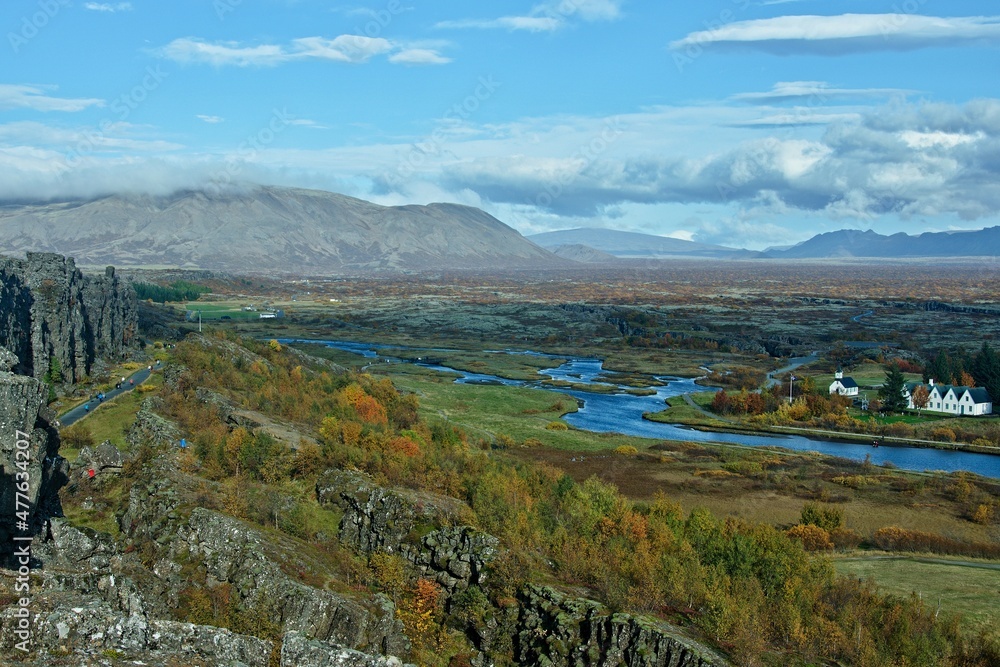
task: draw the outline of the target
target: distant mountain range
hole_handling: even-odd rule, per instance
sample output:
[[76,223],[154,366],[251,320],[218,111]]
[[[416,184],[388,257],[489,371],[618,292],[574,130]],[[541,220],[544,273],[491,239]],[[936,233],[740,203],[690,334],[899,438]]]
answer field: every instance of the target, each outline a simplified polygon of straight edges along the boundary
[[842,230],[817,235],[808,240],[784,250],[772,249],[766,252],[765,256],[777,259],[842,258],[860,257],[889,258],[926,257],[931,258],[989,256],[1000,254],[1000,226],[975,231],[929,232],[915,236],[899,233],[887,236],[872,231]]
[[551,250],[564,246],[585,246],[594,250],[620,258],[661,258],[694,257],[722,259],[739,259],[760,256],[757,252],[714,245],[702,244],[686,240],[654,235],[597,228],[581,228],[577,229],[542,233],[526,237],[540,246]]
[[640,233],[591,228],[549,232],[525,237],[481,209],[453,204],[385,206],[334,193],[306,189],[260,186],[219,194],[188,190],[167,196],[121,195],[52,203],[0,203],[0,254],[21,254],[28,251],[50,251],[74,257],[79,265],[132,267],[195,268],[241,273],[331,275],[378,271],[411,272],[434,270],[508,270],[552,268],[615,263],[627,259],[662,259],[689,258],[710,260],[943,257],[992,256],[1000,255],[1000,227],[964,232],[880,235],[872,231],[844,230],[821,234],[795,246],[757,252]]
[[278,187],[258,187],[244,191],[215,195],[200,192],[183,192],[164,197],[115,195],[92,200],[32,205],[16,204],[0,205],[0,254],[49,251],[76,257],[77,264],[197,268],[243,273],[269,272],[320,275],[360,271],[408,271],[455,269],[512,269],[572,265],[525,239],[519,233],[478,208],[449,204],[388,207],[330,192]]

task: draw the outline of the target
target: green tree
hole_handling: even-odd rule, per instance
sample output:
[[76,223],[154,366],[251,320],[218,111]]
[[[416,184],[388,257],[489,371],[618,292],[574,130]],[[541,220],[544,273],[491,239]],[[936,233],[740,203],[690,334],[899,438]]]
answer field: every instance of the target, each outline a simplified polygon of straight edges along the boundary
[[45,379],[48,383],[53,385],[60,384],[64,381],[64,377],[59,358],[53,355],[50,358],[48,373],[46,375]]
[[985,388],[995,400],[1000,396],[1000,359],[987,342],[984,342],[981,349],[976,355],[971,365],[972,369],[972,375],[977,385]]
[[904,394],[905,379],[897,364],[892,364],[887,367],[886,376],[882,386],[878,393],[883,409],[888,412],[903,412],[907,407],[907,401]]
[[924,373],[924,382],[929,382],[930,379],[934,379],[937,383],[948,384],[952,383],[952,371],[953,363],[947,352],[940,348],[932,361],[926,367]]

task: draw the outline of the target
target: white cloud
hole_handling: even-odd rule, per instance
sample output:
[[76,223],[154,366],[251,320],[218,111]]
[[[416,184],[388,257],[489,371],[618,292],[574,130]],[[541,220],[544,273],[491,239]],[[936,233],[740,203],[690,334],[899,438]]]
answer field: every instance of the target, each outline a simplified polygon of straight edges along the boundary
[[439,22],[436,27],[446,29],[504,29],[512,31],[545,32],[551,32],[559,29],[564,25],[564,21],[554,17],[512,16],[506,16],[498,18],[481,20],[473,19],[464,19]]
[[275,65],[289,60],[289,54],[279,45],[263,45],[251,47],[241,46],[236,42],[210,43],[192,38],[178,38],[161,49],[160,54],[169,59],[182,64],[204,63],[219,66],[231,65],[241,67]]
[[389,62],[404,64],[444,64],[451,61],[432,48],[414,48],[395,43],[387,39],[345,34],[331,39],[320,37],[308,37],[293,39],[288,45],[274,44],[265,44],[254,46],[245,46],[235,42],[223,42],[213,43],[195,38],[178,38],[157,51],[161,56],[183,64],[209,64],[217,67],[226,66],[246,67],[255,66],[274,66],[294,61],[319,60],[356,64],[366,63],[376,56],[390,54]]
[[451,59],[443,56],[435,50],[418,48],[410,48],[398,52],[389,57],[389,62],[397,64],[414,65],[431,65],[446,64],[452,61]]
[[329,127],[313,120],[307,119],[288,119],[288,124],[293,126],[306,127],[312,129],[329,129]]
[[110,13],[114,13],[124,11],[131,11],[133,8],[131,2],[107,3],[88,2],[84,3],[84,8],[88,10]]
[[577,18],[586,22],[611,21],[620,17],[623,0],[549,0],[536,5],[524,15],[511,15],[490,19],[462,19],[439,22],[436,27],[446,29],[503,29],[511,31],[544,32],[552,32],[563,28],[573,19]]
[[30,121],[0,124],[0,147],[15,148],[36,147],[89,156],[98,156],[105,153],[131,152],[156,153],[181,149],[182,145],[149,136],[148,129],[124,122],[107,123],[100,127],[83,127],[71,128],[55,127]]
[[829,83],[820,81],[796,81],[792,82],[777,82],[770,91],[741,93],[730,96],[730,100],[752,104],[775,104],[785,102],[806,100],[814,105],[822,104],[839,99],[850,98],[890,97],[904,97],[915,94],[919,91],[891,88],[878,88],[856,89],[832,87]]
[[199,114],[195,117],[207,123],[212,124],[216,124],[224,122],[224,118],[219,116],[211,115],[205,115]]
[[979,42],[994,45],[1000,42],[1000,16],[957,17],[948,18],[894,13],[890,14],[847,14],[832,16],[801,15],[733,22],[710,30],[695,32],[670,44],[671,48],[689,54],[708,48],[739,50],[756,50],[785,55],[791,54],[838,55],[848,53],[887,50],[905,50]]
[[[33,190],[64,194],[59,183],[39,174],[49,160],[77,144],[84,147],[86,173],[103,187],[111,181],[96,170],[101,164],[118,175],[130,168],[162,175],[168,164],[179,172],[166,182],[181,182],[210,162],[214,164],[241,163],[240,180],[349,189],[350,194],[384,203],[459,201],[479,205],[523,231],[604,224],[625,214],[630,225],[647,224],[650,230],[690,232],[693,239],[741,246],[759,223],[757,239],[784,244],[779,231],[788,220],[810,220],[810,224],[876,224],[882,218],[900,220],[938,216],[955,221],[994,218],[1000,207],[1000,100],[984,99],[963,105],[894,103],[851,111],[852,118],[838,118],[822,133],[814,127],[789,126],[777,132],[733,126],[753,119],[761,108],[730,104],[652,108],[610,118],[566,115],[524,119],[504,124],[445,121],[428,137],[399,137],[390,142],[317,148],[269,147],[248,161],[232,151],[203,157],[158,138],[152,129],[115,123],[95,139],[86,128],[69,129],[24,122],[0,125],[0,194],[38,178]],[[290,122],[304,129],[324,127],[303,117]],[[69,182],[78,192],[84,182],[75,169]],[[814,113],[835,115],[845,107],[818,108]],[[153,180],[145,173],[125,182]],[[700,223],[689,222],[693,209]]]
[[29,109],[46,112],[52,111],[69,112],[78,112],[90,107],[102,107],[106,104],[103,100],[94,98],[63,98],[53,97],[45,94],[45,87],[29,85],[5,84],[0,84],[0,109]]

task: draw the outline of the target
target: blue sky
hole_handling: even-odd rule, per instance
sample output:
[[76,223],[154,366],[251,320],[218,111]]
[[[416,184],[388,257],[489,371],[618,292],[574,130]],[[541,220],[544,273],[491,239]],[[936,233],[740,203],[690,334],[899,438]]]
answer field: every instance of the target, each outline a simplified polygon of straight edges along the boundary
[[1000,6],[980,0],[712,0],[695,4],[630,0],[508,0],[486,3],[390,0],[348,3],[313,0],[195,0],[103,2],[72,0],[9,1],[0,8],[0,198],[27,200],[205,188],[213,191],[257,183],[327,189],[386,204],[453,201],[482,207],[525,234],[584,226],[607,227],[752,248],[796,242],[822,231],[849,227],[911,233],[996,226],[1000,192]]

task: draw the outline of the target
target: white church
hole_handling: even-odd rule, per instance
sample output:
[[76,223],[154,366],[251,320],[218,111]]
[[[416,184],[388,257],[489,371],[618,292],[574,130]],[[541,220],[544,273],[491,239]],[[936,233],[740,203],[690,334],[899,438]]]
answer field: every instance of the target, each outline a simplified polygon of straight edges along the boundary
[[837,394],[843,396],[858,396],[859,392],[859,385],[850,377],[845,377],[842,371],[838,369],[835,374],[835,378],[829,389],[829,394]]

